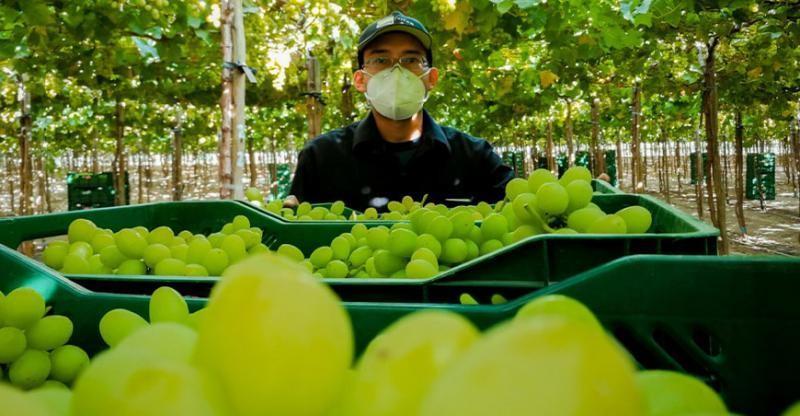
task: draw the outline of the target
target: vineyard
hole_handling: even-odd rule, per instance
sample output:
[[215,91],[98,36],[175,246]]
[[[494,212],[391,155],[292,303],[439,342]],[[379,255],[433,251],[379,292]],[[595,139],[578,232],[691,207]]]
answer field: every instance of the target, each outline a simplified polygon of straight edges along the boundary
[[800,263],[800,0],[13,0],[0,3],[0,416],[185,415],[621,415],[800,415],[799,322],[796,301]]

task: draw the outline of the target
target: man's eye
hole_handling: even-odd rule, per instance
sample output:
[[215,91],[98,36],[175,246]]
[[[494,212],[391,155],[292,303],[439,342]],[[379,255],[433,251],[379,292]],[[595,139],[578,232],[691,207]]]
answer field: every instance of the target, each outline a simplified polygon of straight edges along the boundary
[[376,64],[385,64],[390,60],[386,57],[377,57],[373,59],[373,62]]
[[405,57],[401,60],[405,63],[408,64],[417,64],[421,63],[421,59],[417,57]]

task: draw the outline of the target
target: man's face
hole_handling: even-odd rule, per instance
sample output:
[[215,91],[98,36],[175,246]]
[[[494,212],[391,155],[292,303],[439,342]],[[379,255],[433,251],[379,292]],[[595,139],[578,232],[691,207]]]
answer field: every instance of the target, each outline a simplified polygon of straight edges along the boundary
[[[354,73],[354,85],[358,91],[364,93],[371,74],[375,75],[382,70],[386,62],[395,63],[401,58],[417,57],[422,60],[426,60],[426,51],[422,44],[412,35],[402,32],[390,32],[380,36],[370,43],[364,50],[364,67]],[[428,72],[422,79],[427,89],[431,90],[438,81],[438,69],[433,67],[429,68],[426,64],[418,68],[412,66],[407,68],[418,75]]]

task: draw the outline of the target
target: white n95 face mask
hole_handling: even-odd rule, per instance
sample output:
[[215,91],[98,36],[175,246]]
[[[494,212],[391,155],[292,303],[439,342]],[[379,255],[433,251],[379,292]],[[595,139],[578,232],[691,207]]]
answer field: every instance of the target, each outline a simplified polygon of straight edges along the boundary
[[421,110],[428,97],[428,93],[421,78],[428,74],[429,70],[417,75],[398,64],[373,75],[365,71],[370,77],[365,95],[369,102],[381,115],[394,120],[403,120],[408,119]]

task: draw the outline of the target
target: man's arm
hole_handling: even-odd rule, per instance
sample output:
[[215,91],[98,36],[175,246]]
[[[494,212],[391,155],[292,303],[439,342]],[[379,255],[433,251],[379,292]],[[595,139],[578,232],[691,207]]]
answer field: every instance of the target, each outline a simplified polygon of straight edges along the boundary
[[513,170],[502,162],[500,156],[495,153],[492,147],[488,142],[484,141],[481,145],[480,152],[481,157],[478,168],[483,182],[481,187],[475,195],[479,201],[484,201],[492,203],[501,200],[505,197],[505,186],[514,176]]

